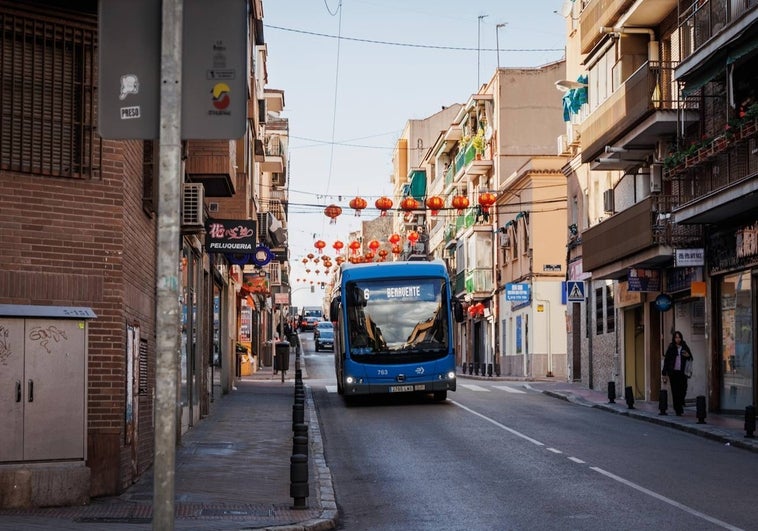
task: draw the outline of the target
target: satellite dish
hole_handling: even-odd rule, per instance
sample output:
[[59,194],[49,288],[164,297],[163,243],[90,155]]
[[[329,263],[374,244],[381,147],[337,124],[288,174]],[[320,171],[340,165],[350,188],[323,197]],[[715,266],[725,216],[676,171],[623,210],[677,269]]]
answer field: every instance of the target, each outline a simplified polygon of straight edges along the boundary
[[572,1],[570,0],[564,0],[564,2],[562,5],[560,13],[565,18],[569,16],[571,14],[572,10]]

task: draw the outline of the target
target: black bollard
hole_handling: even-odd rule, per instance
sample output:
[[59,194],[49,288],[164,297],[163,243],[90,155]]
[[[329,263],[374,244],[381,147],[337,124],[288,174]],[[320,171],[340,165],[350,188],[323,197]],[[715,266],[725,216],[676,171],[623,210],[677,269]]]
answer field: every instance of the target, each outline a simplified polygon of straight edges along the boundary
[[496,363],[494,366],[495,373],[497,377],[501,376],[501,373],[500,364]]
[[607,390],[607,394],[609,402],[609,404],[615,404],[615,399],[616,393],[615,382],[611,381],[608,382]]
[[634,396],[633,389],[631,386],[627,386],[626,388],[625,386],[625,400],[627,404],[628,409],[635,409],[634,406]]
[[308,457],[304,454],[291,455],[291,463],[290,478],[291,482],[290,489],[290,495],[294,501],[292,509],[303,509],[307,508],[306,499],[309,495],[308,472]]
[[756,429],[756,412],[755,407],[751,405],[745,408],[745,422],[746,438],[754,438],[754,433]]
[[492,377],[493,373],[493,366],[490,362],[487,366],[487,373],[488,377]]
[[479,374],[479,366],[480,366],[479,362],[475,362],[474,365],[474,374],[478,376]]
[[295,435],[293,438],[293,446],[292,455],[303,455],[307,457],[309,453],[308,450],[308,440],[307,436]]
[[469,362],[468,367],[469,374],[472,375],[474,374],[474,366],[473,362]]
[[293,432],[296,424],[304,424],[304,405],[301,403],[295,403],[292,407],[292,420]]
[[464,363],[462,363],[462,372],[465,376],[467,369],[467,365],[464,361]]
[[668,399],[668,394],[666,389],[661,389],[659,393],[659,415],[667,415]]
[[697,424],[705,424],[706,412],[706,398],[703,394],[696,397],[696,415],[698,420]]

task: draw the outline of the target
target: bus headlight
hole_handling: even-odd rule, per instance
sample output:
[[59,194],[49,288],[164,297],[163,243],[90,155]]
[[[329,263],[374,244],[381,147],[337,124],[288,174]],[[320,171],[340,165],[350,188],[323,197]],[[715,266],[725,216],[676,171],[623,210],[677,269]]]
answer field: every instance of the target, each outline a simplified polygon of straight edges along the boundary
[[345,380],[346,383],[351,385],[355,383],[355,381],[353,377],[351,376],[347,376]]
[[453,380],[456,378],[456,374],[454,371],[450,371],[447,375],[447,377],[449,380]]

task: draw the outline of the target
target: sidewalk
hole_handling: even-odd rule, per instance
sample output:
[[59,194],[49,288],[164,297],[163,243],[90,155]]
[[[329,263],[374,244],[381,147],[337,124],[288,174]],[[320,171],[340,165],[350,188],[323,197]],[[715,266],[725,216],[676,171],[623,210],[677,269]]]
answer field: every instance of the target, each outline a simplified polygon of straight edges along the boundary
[[459,374],[459,379],[488,381],[523,381],[524,387],[536,391],[583,406],[596,408],[605,411],[677,429],[743,449],[758,452],[758,432],[755,438],[746,437],[744,415],[729,415],[707,412],[702,424],[698,420],[694,403],[686,405],[684,415],[680,417],[674,414],[670,398],[666,415],[660,414],[658,402],[642,401],[634,401],[633,408],[629,408],[623,396],[615,398],[614,403],[610,403],[607,391],[585,389],[578,384],[550,379],[531,380],[503,377],[489,377]]
[[[238,380],[235,391],[214,400],[211,414],[184,435],[176,453],[175,480],[175,530],[231,530],[248,529],[323,530],[337,528],[337,512],[330,471],[325,462],[320,430],[304,365],[301,370],[305,387],[304,420],[308,427],[309,496],[305,501],[306,508],[293,509],[294,499],[290,497],[290,459],[293,447],[293,406],[295,402],[296,361],[293,348],[285,381],[269,367]],[[153,476],[151,469],[121,496],[93,499],[88,506],[21,510],[0,510],[0,530],[152,530]]]
[[[330,470],[325,462],[321,434],[304,363],[301,369],[305,386],[305,421],[308,426],[309,495],[304,509],[295,509],[290,494],[290,460],[293,445],[292,414],[294,399],[296,359],[293,352],[284,384],[280,374],[274,374],[272,368],[263,368],[238,382],[235,390],[213,402],[212,413],[184,435],[176,454],[175,497],[175,530],[204,530],[275,529],[288,531],[333,529],[337,527],[338,515]],[[88,506],[0,511],[0,530],[151,530],[153,479],[149,470],[138,482],[120,496],[94,499]],[[633,410],[619,397],[610,405],[606,392],[584,389],[577,384],[545,379],[537,381],[502,377],[484,377],[458,374],[462,381],[519,381],[525,388],[581,405],[675,428],[747,450],[758,451],[758,440],[745,437],[744,418],[708,413],[704,424],[698,424],[694,406],[686,408],[684,416],[659,415],[658,403],[635,401]]]

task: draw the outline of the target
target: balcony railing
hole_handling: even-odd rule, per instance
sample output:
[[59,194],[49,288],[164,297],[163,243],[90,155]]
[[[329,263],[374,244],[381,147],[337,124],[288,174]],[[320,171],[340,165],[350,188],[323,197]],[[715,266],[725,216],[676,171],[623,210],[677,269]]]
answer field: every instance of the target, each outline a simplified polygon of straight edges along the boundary
[[679,18],[680,40],[680,55],[683,60],[693,54],[713,37],[720,33],[749,10],[758,7],[758,0],[694,0],[687,9],[682,12]]
[[658,194],[654,196],[650,196],[629,208],[582,232],[582,246],[583,264],[586,271],[592,271],[608,265],[631,257],[636,254],[658,246],[681,247],[696,245],[702,246],[702,227],[695,225],[677,225],[672,222],[670,213],[677,203],[677,197]]
[[676,64],[669,62],[646,62],[622,83],[616,91],[593,111],[589,115],[582,124],[582,162],[593,161],[603,149],[619,136],[649,115],[657,111],[672,110],[694,106],[693,100],[680,99],[673,89],[673,72]]
[[488,268],[476,268],[476,269],[465,270],[465,290],[467,294],[476,294],[491,293],[493,288],[493,277],[492,270]]

